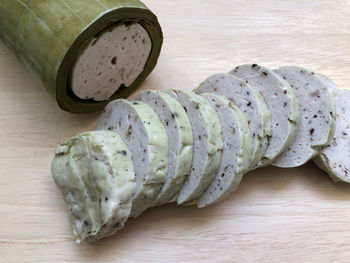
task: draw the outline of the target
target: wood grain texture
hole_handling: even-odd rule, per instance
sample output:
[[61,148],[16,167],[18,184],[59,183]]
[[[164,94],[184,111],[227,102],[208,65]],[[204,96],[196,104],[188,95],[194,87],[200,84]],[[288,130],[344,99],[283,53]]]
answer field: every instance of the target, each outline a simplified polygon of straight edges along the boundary
[[[76,245],[69,227],[63,200],[50,175],[50,165],[56,145],[61,141],[83,131],[94,129],[99,114],[74,115],[61,111],[55,103],[29,74],[4,44],[0,43],[0,193],[0,262],[188,262],[350,262],[350,186],[342,184],[333,184],[327,175],[311,164],[295,169],[286,170],[268,167],[246,175],[239,189],[223,202],[203,209],[170,205],[148,210],[136,220],[130,220],[124,229],[115,236],[92,245]],[[294,1],[172,0],[144,0],[146,4],[157,14],[164,31],[165,43],[158,66],[141,88],[162,89],[170,88],[193,89],[210,74],[228,71],[239,63],[260,63],[272,68],[287,64],[295,64],[311,68],[327,75],[343,88],[350,88],[350,1]]]

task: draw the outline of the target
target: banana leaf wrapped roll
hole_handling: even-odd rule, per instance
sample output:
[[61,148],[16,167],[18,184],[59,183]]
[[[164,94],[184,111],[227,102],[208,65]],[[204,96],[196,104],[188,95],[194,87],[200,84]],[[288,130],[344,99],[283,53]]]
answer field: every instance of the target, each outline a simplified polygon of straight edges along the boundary
[[151,72],[157,63],[163,40],[162,30],[155,15],[142,3],[136,0],[0,0],[0,37],[16,54],[29,71],[36,77],[40,79],[47,92],[53,96],[63,110],[75,113],[87,113],[100,110],[112,99],[128,97]]

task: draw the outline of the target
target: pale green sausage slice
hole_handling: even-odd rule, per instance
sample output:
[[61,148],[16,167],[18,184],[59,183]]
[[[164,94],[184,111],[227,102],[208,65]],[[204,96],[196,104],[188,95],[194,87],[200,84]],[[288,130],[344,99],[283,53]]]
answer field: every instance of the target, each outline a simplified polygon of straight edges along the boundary
[[191,171],[180,190],[177,201],[179,205],[194,200],[200,196],[210,184],[215,176],[219,168],[223,147],[222,136],[222,132],[218,115],[207,100],[191,91],[169,90],[168,93],[177,100],[179,101],[186,111],[192,127],[193,137],[193,155],[191,167]]
[[131,212],[132,198],[136,190],[135,174],[133,170],[130,151],[127,146],[117,133],[106,131],[94,131],[80,134],[66,142],[59,145],[56,150],[55,158],[52,163],[52,175],[54,180],[61,191],[67,204],[69,219],[76,237],[77,242],[86,241],[94,241],[111,235],[123,227]]
[[247,64],[238,66],[229,73],[242,79],[261,94],[266,104],[271,115],[270,123],[271,127],[271,135],[268,141],[268,145],[259,166],[266,166],[275,160],[294,140],[296,133],[299,116],[298,105],[295,93],[291,86],[281,77],[266,67],[255,64]]
[[230,74],[222,73],[215,74],[206,79],[195,91],[197,94],[208,93],[212,93],[224,96],[225,97],[236,105],[243,113],[247,118],[252,140],[253,149],[252,153],[250,169],[256,168],[264,154],[267,147],[268,138],[271,134],[270,113],[265,102],[259,93],[244,81]]
[[220,165],[217,173],[213,181],[203,194],[199,198],[196,205],[200,208],[217,202],[224,199],[235,190],[236,190],[240,183],[244,172],[247,170],[250,165],[250,161],[252,150],[252,146],[249,128],[247,119],[237,106],[222,96],[210,93],[201,94],[212,106],[218,115],[220,122],[222,131],[223,149]]
[[168,138],[165,130],[158,116],[149,105],[142,102],[123,100],[119,99],[112,102],[107,105],[100,118],[97,129],[110,130],[119,133],[122,138],[129,147],[132,157],[136,179],[136,193],[133,200],[131,216],[136,217],[141,214],[144,210],[150,207],[166,181],[168,169]]
[[[335,104],[336,104],[336,124],[335,133],[329,144],[321,149],[320,154],[313,159],[316,164],[322,169],[327,172],[334,182],[339,182],[350,183],[350,102],[350,91],[348,90],[333,89],[332,91]],[[334,87],[336,85],[333,83]]]
[[182,105],[175,99],[165,92],[148,90],[139,93],[136,99],[141,101],[151,106],[153,110],[157,113],[167,133],[168,138],[171,138],[168,141],[168,177],[160,192],[154,202],[154,205],[160,205],[169,202],[176,201],[178,193],[190,171],[191,167],[193,151],[193,139],[192,128],[188,117]]
[[284,66],[274,71],[289,83],[294,90],[298,101],[300,116],[298,123],[297,131],[295,139],[287,149],[273,163],[273,165],[284,168],[296,167],[304,164],[316,156],[319,152],[322,146],[327,145],[333,136],[335,128],[335,105],[332,96],[330,92],[329,83],[310,70],[301,67],[293,66]]

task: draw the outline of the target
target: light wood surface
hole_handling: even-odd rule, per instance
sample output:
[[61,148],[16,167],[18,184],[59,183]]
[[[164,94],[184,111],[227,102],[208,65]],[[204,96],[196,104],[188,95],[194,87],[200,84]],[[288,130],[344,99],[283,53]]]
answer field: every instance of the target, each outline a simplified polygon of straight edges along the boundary
[[[75,245],[67,219],[64,202],[50,175],[50,164],[56,144],[80,132],[94,129],[99,114],[83,115],[73,115],[59,110],[55,103],[39,86],[10,51],[0,41],[0,262],[229,262],[350,262],[350,186],[332,183],[326,175],[311,164],[295,169],[286,170],[268,167],[246,175],[239,189],[224,201],[214,206],[202,209],[169,205],[148,210],[136,220],[130,220],[124,229],[113,237],[91,245]],[[291,1],[175,0],[144,0],[146,4],[157,14],[164,31],[165,39],[164,47],[157,68],[140,88],[163,89],[170,88],[193,89],[210,74],[228,71],[239,63],[260,63],[272,68],[287,64],[295,64],[311,68],[327,75],[343,88],[350,88],[350,1]]]

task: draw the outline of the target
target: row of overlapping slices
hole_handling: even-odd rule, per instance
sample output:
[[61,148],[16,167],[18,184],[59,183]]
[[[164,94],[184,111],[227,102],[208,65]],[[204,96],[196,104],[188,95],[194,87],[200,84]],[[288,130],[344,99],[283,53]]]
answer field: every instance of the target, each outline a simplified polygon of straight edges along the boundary
[[[147,208],[172,202],[203,207],[217,202],[225,198],[237,188],[244,174],[254,169],[268,165],[287,168],[299,166],[314,158],[319,166],[328,171],[335,180],[349,182],[347,158],[349,154],[348,123],[346,98],[350,98],[349,92],[338,89],[334,83],[321,74],[295,66],[287,66],[274,70],[254,64],[237,66],[230,73],[216,74],[209,77],[193,91],[179,90],[151,91],[147,90],[139,93],[135,100],[115,100],[105,108],[99,121],[97,131],[83,133],[58,146],[52,166],[52,172],[56,183],[61,190],[68,205],[70,221],[78,241],[84,240],[93,241],[110,235],[121,229],[129,217],[137,217]],[[336,121],[335,104],[341,109]]]

